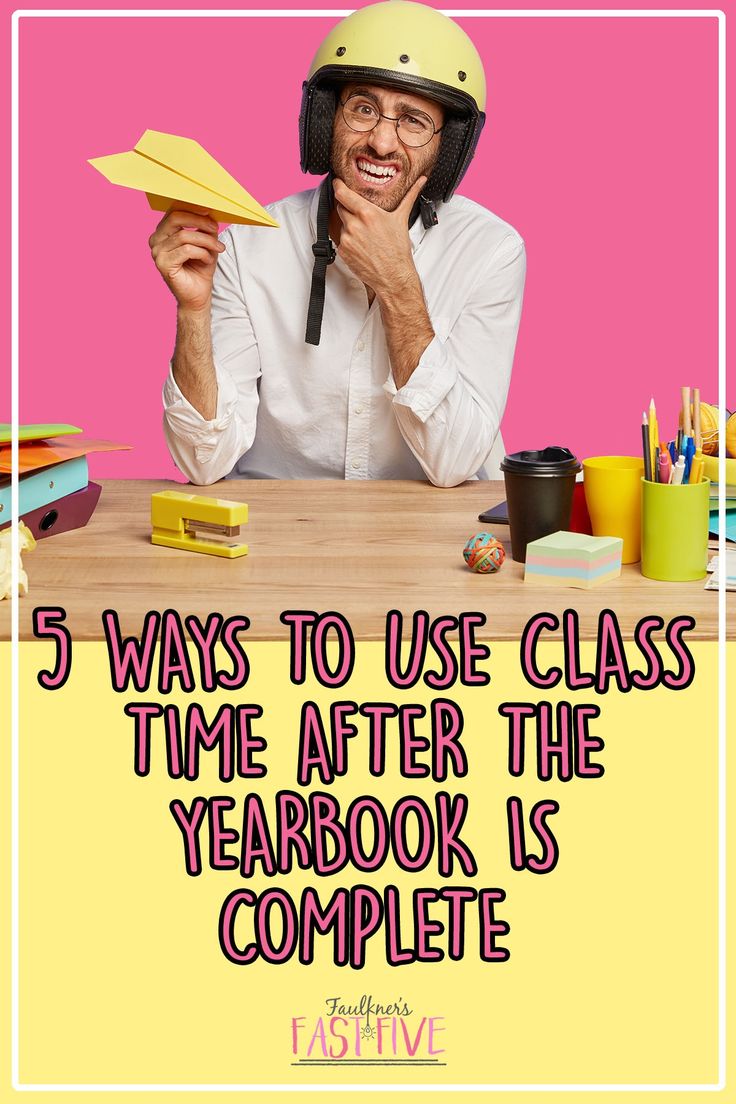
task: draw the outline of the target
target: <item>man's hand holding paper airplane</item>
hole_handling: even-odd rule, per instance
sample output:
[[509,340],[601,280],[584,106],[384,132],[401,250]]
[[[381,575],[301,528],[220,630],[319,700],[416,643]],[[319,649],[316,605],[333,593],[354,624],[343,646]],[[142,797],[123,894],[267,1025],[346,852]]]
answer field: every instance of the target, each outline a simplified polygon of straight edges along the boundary
[[274,227],[278,225],[259,203],[197,142],[187,138],[147,129],[132,151],[91,159],[90,163],[113,183],[145,192],[153,210],[168,212],[149,240],[153,257],[160,272],[182,309],[196,312],[209,307],[213,276],[218,255],[225,249],[217,240],[218,222],[249,224]]
[[174,376],[183,395],[206,418],[215,418],[218,391],[211,346],[210,309],[213,278],[218,256],[225,248],[217,239],[219,222],[272,227],[279,226],[263,207],[195,140],[147,129],[132,151],[91,159],[90,163],[112,183],[145,192],[152,209],[167,212],[148,241],[157,267],[177,301],[177,340],[173,360]]
[[217,256],[226,248],[218,239],[218,223],[208,215],[179,210],[175,210],[168,213],[161,221],[149,240],[152,255],[158,269],[167,285],[174,295],[181,309],[192,311],[208,310],[210,304],[213,278],[217,262]]

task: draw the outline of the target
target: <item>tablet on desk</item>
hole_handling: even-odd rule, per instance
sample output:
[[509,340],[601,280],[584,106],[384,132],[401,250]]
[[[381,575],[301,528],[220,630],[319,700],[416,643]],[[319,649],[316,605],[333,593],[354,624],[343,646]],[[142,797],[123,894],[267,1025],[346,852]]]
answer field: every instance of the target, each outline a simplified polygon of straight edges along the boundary
[[504,501],[480,514],[478,519],[483,522],[503,524],[509,525],[507,503]]

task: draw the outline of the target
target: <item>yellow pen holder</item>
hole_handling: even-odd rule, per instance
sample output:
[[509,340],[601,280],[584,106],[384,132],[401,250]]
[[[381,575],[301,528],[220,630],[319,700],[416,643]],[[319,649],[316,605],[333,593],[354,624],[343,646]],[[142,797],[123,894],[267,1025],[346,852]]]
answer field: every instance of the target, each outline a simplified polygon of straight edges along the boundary
[[626,564],[638,562],[641,554],[641,510],[643,461],[640,457],[617,456],[601,456],[584,460],[583,464],[585,497],[594,536],[619,537],[623,539],[622,563]]
[[700,483],[673,486],[642,480],[642,575],[652,579],[666,581],[693,581],[706,577],[709,518],[710,480],[702,479]]

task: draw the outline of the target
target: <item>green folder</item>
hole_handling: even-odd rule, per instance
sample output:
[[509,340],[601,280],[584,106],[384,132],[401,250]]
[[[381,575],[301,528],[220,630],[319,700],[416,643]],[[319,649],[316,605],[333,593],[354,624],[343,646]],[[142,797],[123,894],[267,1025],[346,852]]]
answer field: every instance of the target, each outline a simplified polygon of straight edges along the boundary
[[[66,424],[31,424],[18,427],[18,440],[22,442],[41,440],[48,438],[83,433],[82,428]],[[12,435],[12,426],[7,423],[0,423],[0,444],[10,443]]]

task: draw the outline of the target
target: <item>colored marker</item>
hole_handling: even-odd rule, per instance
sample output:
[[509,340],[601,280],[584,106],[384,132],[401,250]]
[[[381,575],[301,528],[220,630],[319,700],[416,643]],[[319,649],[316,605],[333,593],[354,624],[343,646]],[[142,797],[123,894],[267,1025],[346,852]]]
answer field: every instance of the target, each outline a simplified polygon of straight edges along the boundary
[[696,448],[692,462],[689,475],[689,484],[699,484],[702,480],[702,476],[704,464],[702,448]]
[[658,456],[658,482],[668,485],[672,466],[670,455],[665,445],[661,443],[661,450]]

